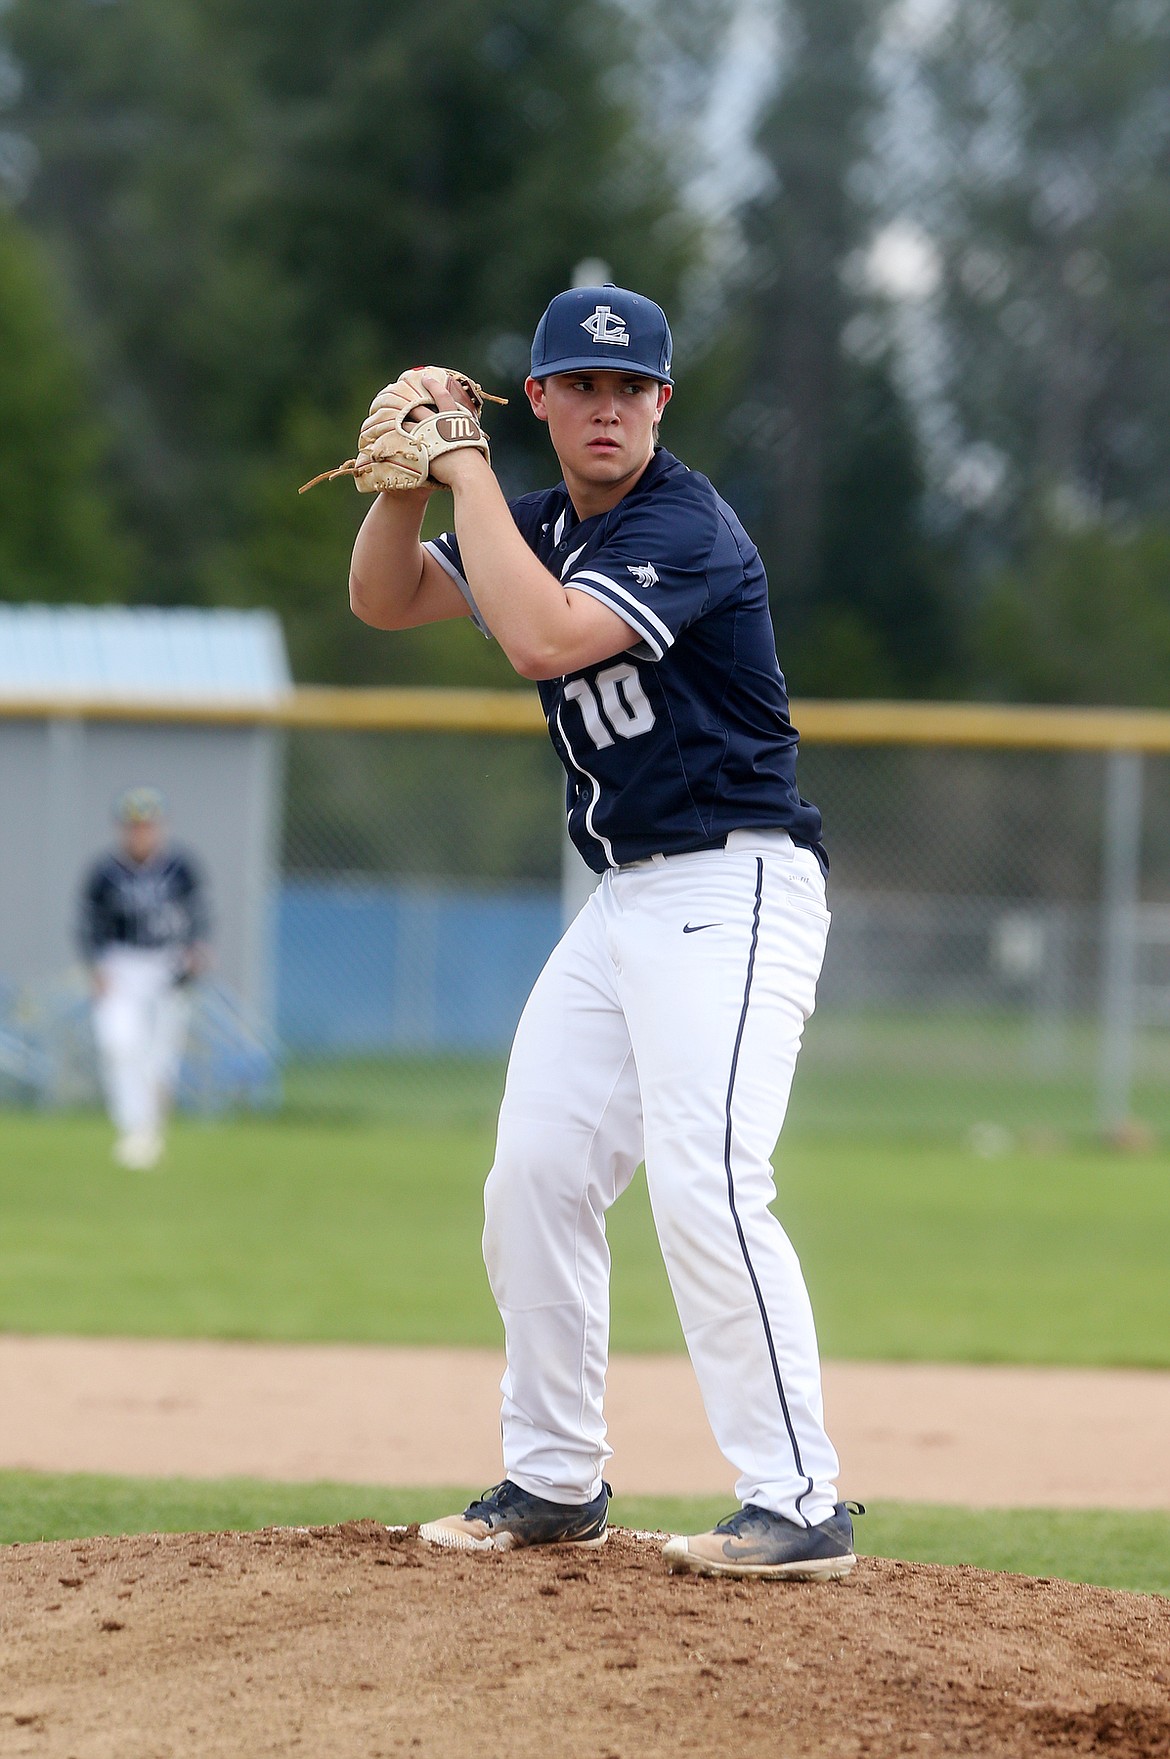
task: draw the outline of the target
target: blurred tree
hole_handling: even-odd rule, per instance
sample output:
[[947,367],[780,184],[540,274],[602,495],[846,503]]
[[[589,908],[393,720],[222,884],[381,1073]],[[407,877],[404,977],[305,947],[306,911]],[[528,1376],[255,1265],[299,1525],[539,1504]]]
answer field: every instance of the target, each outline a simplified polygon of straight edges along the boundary
[[[598,0],[515,0],[486,19],[472,0],[387,26],[382,7],[357,0],[331,13],[305,5],[294,45],[282,26],[288,8],[249,0],[257,60],[252,75],[286,120],[275,131],[286,143],[256,218],[254,235],[297,293],[296,354],[307,363],[303,391],[338,416],[334,441],[311,460],[300,449],[295,468],[279,453],[258,459],[245,493],[252,508],[264,507],[234,551],[236,590],[301,604],[290,630],[296,661],[317,675],[514,682],[496,650],[461,628],[421,632],[402,642],[378,641],[354,626],[345,606],[343,569],[326,584],[300,539],[306,528],[352,531],[368,505],[343,484],[313,493],[343,511],[305,508],[278,488],[346,454],[373,389],[405,360],[457,361],[511,397],[508,409],[489,412],[495,459],[504,484],[517,492],[547,478],[556,465],[522,395],[531,331],[542,308],[584,258],[601,258],[613,274],[668,302],[692,247],[692,227],[638,123],[636,105],[614,77],[629,40],[619,13]],[[219,591],[233,596],[231,557],[217,558]]]
[[929,695],[956,689],[960,641],[950,559],[944,544],[929,533],[925,519],[926,481],[913,415],[897,388],[891,360],[884,354],[869,362],[848,359],[842,364],[834,423],[828,435],[817,592],[797,630],[795,657],[804,694],[859,696]]
[[934,102],[939,152],[932,158],[925,218],[940,252],[944,274],[941,308],[947,367],[945,388],[959,448],[953,498],[968,509],[972,533],[1003,562],[1046,552],[1029,548],[1036,522],[1165,515],[1170,507],[1170,355],[1166,347],[1170,233],[1170,8],[1133,0],[980,0],[954,9],[927,43],[922,64]]
[[[337,677],[352,664],[395,666],[395,647],[366,644],[356,662],[344,607],[344,526],[351,532],[364,505],[339,484],[298,501],[296,483],[351,451],[356,419],[377,387],[406,361],[453,358],[499,389],[519,387],[534,319],[583,257],[602,257],[615,274],[668,301],[693,245],[691,228],[629,92],[613,79],[629,40],[624,16],[610,0],[511,0],[486,12],[473,0],[410,12],[371,0],[128,0],[98,8],[85,0],[14,0],[3,26],[25,81],[11,119],[31,137],[41,161],[25,209],[66,260],[118,433],[117,462],[147,553],[147,591],[154,600],[218,596],[296,606],[298,664]],[[548,474],[539,438],[516,397],[493,428],[502,475],[516,488]]]
[[259,120],[233,45],[219,36],[208,8],[191,0],[135,0],[100,7],[75,0],[52,5],[23,0],[6,11],[2,26],[23,80],[8,120],[32,140],[38,166],[22,209],[27,220],[51,241],[78,314],[78,335],[92,362],[99,399],[114,428],[114,466],[145,555],[136,595],[155,601],[199,598],[198,569],[204,542],[229,524],[233,480],[278,404],[294,362],[286,340],[288,292],[246,242],[244,218],[260,169],[251,146]]
[[867,0],[790,0],[784,11],[784,45],[779,83],[760,120],[755,143],[771,174],[768,186],[749,206],[744,219],[746,292],[742,312],[746,345],[747,439],[760,464],[761,505],[756,520],[779,600],[807,595],[818,585],[829,440],[840,389],[842,333],[852,307],[842,271],[847,258],[864,244],[870,217],[851,191],[849,174],[866,154],[866,129],[876,102],[867,77],[870,8]]
[[1127,532],[1096,526],[1077,531],[1048,530],[1035,540],[1017,565],[993,576],[976,621],[976,657],[988,689],[997,697],[1027,701],[1170,706],[1170,527],[1152,524]]
[[762,115],[754,143],[769,171],[765,186],[745,210],[738,310],[739,398],[728,421],[733,494],[768,566],[782,659],[795,689],[804,694],[928,693],[951,680],[956,637],[944,556],[928,535],[924,519],[925,482],[913,417],[901,394],[861,268],[879,217],[864,177],[881,99],[873,78],[873,52],[887,0],[788,0],[782,12],[780,78]]
[[128,585],[130,553],[112,518],[103,477],[104,437],[98,421],[87,411],[84,373],[57,298],[59,288],[37,241],[0,205],[0,480],[0,598],[69,601],[97,600],[123,592]]

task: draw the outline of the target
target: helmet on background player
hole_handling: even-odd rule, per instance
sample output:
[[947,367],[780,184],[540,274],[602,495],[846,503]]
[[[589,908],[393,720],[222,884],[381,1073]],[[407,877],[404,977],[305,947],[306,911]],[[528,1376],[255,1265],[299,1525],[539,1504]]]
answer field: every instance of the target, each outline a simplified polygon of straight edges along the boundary
[[642,375],[670,385],[673,344],[667,317],[659,306],[644,296],[609,283],[593,286],[577,287],[555,296],[541,318],[534,336],[531,354],[531,376],[537,380],[553,374],[589,370],[610,370]]
[[114,802],[113,815],[116,822],[121,825],[144,824],[156,824],[166,817],[166,801],[160,789],[148,786],[136,786],[121,793]]

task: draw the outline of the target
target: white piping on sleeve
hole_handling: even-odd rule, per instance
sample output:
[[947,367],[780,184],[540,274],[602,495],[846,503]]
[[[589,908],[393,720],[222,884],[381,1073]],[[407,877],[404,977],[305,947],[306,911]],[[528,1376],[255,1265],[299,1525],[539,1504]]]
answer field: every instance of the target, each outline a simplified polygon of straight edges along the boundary
[[673,645],[674,637],[668,626],[651,610],[625,587],[601,573],[591,570],[585,570],[565,583],[567,587],[575,586],[580,582],[589,581],[605,587],[623,601],[636,608],[648,625],[657,631],[667,648]]
[[467,581],[462,573],[439,545],[437,540],[427,540],[422,546],[440,565],[444,570],[467,594],[470,590]]
[[490,637],[491,633],[479,610],[466,579],[454,563],[439,546],[436,540],[427,540],[421,547],[433,557],[457,586],[468,605],[475,623],[484,635]]
[[566,585],[586,596],[592,597],[622,619],[629,626],[632,636],[641,638],[624,651],[655,661],[662,660],[664,650],[648,629],[639,626],[634,612],[616,603],[608,594],[585,582],[579,577]]

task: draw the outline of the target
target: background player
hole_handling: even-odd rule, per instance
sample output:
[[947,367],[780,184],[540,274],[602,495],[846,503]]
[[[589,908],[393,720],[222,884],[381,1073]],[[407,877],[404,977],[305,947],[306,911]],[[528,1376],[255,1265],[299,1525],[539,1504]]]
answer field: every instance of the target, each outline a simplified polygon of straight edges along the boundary
[[80,935],[83,954],[91,970],[94,1030],[107,1109],[118,1133],[113,1153],[122,1166],[143,1170],[155,1167],[163,1152],[165,1123],[176,1084],[189,1018],[188,982],[205,966],[207,921],[202,882],[190,855],[165,847],[165,802],[157,789],[137,786],[120,796],[114,810],[120,833],[119,848],[99,860],[87,875],[83,886]]
[[[609,1497],[603,1397],[608,1348],[609,1264],[604,1215],[642,1161],[671,1286],[715,1438],[737,1471],[741,1509],[710,1533],[671,1539],[664,1553],[671,1568],[732,1575],[843,1576],[854,1563],[850,1514],[836,1499],[837,1459],[824,1430],[815,1328],[797,1257],[768,1204],[775,1194],[770,1159],[783,1119],[804,1022],[812,1009],[828,927],[818,813],[795,788],[795,748],[759,555],[733,513],[705,480],[655,444],[671,389],[671,337],[664,313],[640,295],[609,285],[560,294],[539,321],[526,389],[535,417],[546,424],[565,478],[557,488],[508,503],[479,451],[451,452],[434,469],[454,494],[454,533],[421,545],[421,519],[433,485],[379,496],[359,532],[351,569],[351,605],[366,622],[387,630],[469,615],[499,642],[518,673],[538,681],[552,741],[567,771],[569,833],[602,880],[538,978],[515,1036],[485,1201],[484,1261],[505,1326],[504,1481],[462,1513],[423,1525],[423,1538],[461,1549],[604,1542]],[[360,435],[363,459],[413,393],[387,387]],[[438,408],[456,408],[448,383],[430,379]]]

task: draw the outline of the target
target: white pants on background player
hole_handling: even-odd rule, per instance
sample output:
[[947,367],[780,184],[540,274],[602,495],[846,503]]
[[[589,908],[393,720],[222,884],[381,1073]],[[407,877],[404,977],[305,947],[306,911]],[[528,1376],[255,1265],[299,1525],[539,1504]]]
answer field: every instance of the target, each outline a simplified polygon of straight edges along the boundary
[[609,1326],[609,1259],[604,1217],[644,1157],[651,1206],[676,1304],[714,1437],[738,1473],[737,1496],[801,1523],[819,1523],[834,1512],[838,1460],[824,1430],[818,1352],[811,1308],[796,1252],[768,1206],[776,1194],[770,1160],[783,1121],[804,1023],[812,1011],[830,922],[819,863],[782,831],[734,832],[726,849],[651,859],[607,872],[538,978],[517,1030],[500,1117],[497,1154],[485,1191],[484,1253],[492,1289],[505,1323],[508,1367],[502,1384],[504,1465],[508,1479],[549,1500],[574,1504],[597,1496],[609,1450],[603,1413]]
[[177,1079],[189,1021],[189,1003],[185,990],[176,984],[177,953],[171,948],[108,947],[97,962],[102,988],[93,1005],[93,1024],[108,1112],[121,1138],[158,1137],[162,1133]]

